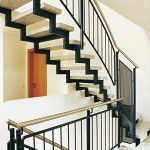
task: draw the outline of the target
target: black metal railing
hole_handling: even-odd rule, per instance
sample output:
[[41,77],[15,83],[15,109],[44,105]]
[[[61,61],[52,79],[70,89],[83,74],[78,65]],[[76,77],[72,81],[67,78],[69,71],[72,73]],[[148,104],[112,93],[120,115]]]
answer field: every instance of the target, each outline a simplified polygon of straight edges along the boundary
[[125,99],[125,101],[123,101],[122,106],[121,117],[122,115],[122,141],[129,143],[135,143],[136,141],[136,71],[135,73],[136,69],[134,68],[130,68],[126,65],[120,60],[119,59],[118,71],[119,77],[118,93],[118,97],[124,97]]
[[[10,140],[8,143],[8,150],[46,150],[50,149],[53,150],[57,149],[66,150],[105,150],[110,150],[120,145],[121,141],[118,137],[122,137],[120,135],[119,129],[120,125],[120,119],[121,119],[119,115],[122,106],[118,103],[115,107],[105,110],[98,112],[93,113],[89,110],[87,110],[87,115],[84,117],[79,118],[71,121],[60,124],[56,126],[45,129],[40,131],[34,132],[30,134],[25,134],[22,129],[18,129],[10,128]],[[115,112],[116,116],[116,117],[113,116],[113,112]],[[40,141],[39,136],[42,137]],[[47,141],[52,141],[48,143]]]
[[[115,84],[116,86],[116,98],[120,98],[122,97],[126,99],[130,94],[130,98],[126,101],[128,101],[128,106],[132,109],[124,109],[124,113],[121,113],[122,117],[124,117],[125,110],[128,113],[132,119],[132,122],[131,119],[127,122],[125,126],[123,125],[121,126],[128,128],[125,130],[133,130],[125,137],[132,138],[131,143],[136,141],[136,107],[136,69],[139,67],[117,46],[111,31],[107,22],[98,4],[95,0],[60,0],[60,1],[66,9],[76,23],[80,29],[81,48],[83,49],[84,47],[84,38],[86,38],[89,42],[99,57],[105,68],[114,86]],[[131,75],[132,79],[124,78],[123,76],[127,74],[124,72],[128,70],[128,68],[131,72],[132,76]],[[127,65],[124,64],[125,67],[121,67],[121,60],[120,56],[124,58],[123,62],[127,62]],[[129,69],[127,66],[133,66]],[[123,75],[121,71],[125,73]],[[129,88],[131,85],[131,89]],[[125,108],[125,104],[123,104],[124,106]],[[128,89],[128,91],[125,90]]]
[[91,0],[60,0],[60,1],[72,17],[76,23],[80,28],[81,33],[80,31],[81,48],[83,49],[84,45],[84,37],[86,37],[86,38],[91,45],[93,49],[94,49],[101,61],[105,67],[113,84],[115,85],[116,75],[115,77],[116,72],[115,57],[115,51],[112,42],[108,33],[103,22],[102,22],[101,18]]

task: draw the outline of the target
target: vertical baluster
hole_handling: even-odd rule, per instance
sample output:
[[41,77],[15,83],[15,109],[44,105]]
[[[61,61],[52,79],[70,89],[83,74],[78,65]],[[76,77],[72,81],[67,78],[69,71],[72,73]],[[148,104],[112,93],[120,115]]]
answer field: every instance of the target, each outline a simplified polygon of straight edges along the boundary
[[99,140],[98,133],[98,116],[96,114],[96,137],[97,149],[98,150],[98,144]]
[[110,148],[110,110],[109,113],[109,119],[108,117],[109,121],[109,150]]
[[81,121],[81,150],[83,149],[83,140],[82,137],[83,139],[82,132],[82,119]]
[[35,136],[33,136],[33,146],[34,150],[36,146],[35,143]]
[[101,23],[101,56],[103,60],[103,27]]
[[132,92],[134,99],[133,98],[134,106],[134,115],[132,116],[134,117],[133,121],[134,119],[133,124],[133,141],[136,142],[136,68],[134,68],[133,71],[133,94]]
[[106,67],[107,65],[106,62],[107,64],[106,59],[106,55],[107,51],[106,46],[106,30],[105,33],[105,63]]
[[105,150],[106,150],[106,111],[105,113]]
[[81,19],[80,15],[81,16],[80,4],[80,0],[78,0],[78,21],[80,25],[81,21],[80,19]]
[[45,131],[43,134],[43,149],[45,150]]
[[113,74],[113,70],[112,69],[113,69],[112,62],[113,61],[112,58],[112,52],[113,54],[112,49],[112,44],[111,46],[111,76]]
[[[112,119],[112,148],[113,146],[113,137],[114,139],[113,130],[113,116]],[[113,113],[113,112],[112,111],[112,113]]]
[[84,49],[84,34],[83,36],[84,28],[84,13],[83,15],[84,11],[83,8],[84,10],[84,0],[80,0],[80,27],[81,25],[80,30],[80,39],[81,45],[81,49]]
[[117,134],[116,133],[117,129],[116,131],[117,125],[116,127],[117,122],[116,124],[116,117],[115,120],[115,146],[117,144],[116,141]]
[[90,2],[88,0],[88,26],[89,30],[88,28],[89,32],[89,40],[90,38]]
[[94,147],[93,142],[93,116],[92,119],[92,150],[93,150],[93,145]]
[[88,109],[87,114],[87,120],[86,124],[87,130],[87,150],[90,150],[91,148],[91,144],[90,146],[91,143],[91,139],[90,141],[91,137],[91,131],[90,133],[91,130],[90,123],[91,125],[90,120],[90,111]]
[[15,150],[15,140],[14,142],[15,137],[15,133],[14,128],[12,128],[8,131],[10,131],[10,150]]
[[74,15],[74,6],[75,8],[74,0],[72,0],[72,7],[73,17]]
[[24,148],[24,143],[23,145],[24,141],[23,143],[21,139],[22,131],[19,129],[17,129],[16,134],[16,140],[17,150],[23,150]]
[[102,119],[103,121],[102,117],[102,113],[101,116],[101,150],[104,150],[102,149],[103,147],[103,133],[102,126],[103,128],[102,123]]
[[66,0],[66,5],[68,8],[68,0]]
[[85,17],[86,13],[86,12],[85,8],[86,9],[85,5],[86,1],[84,0],[83,5],[83,27],[84,25],[83,30],[85,33],[85,19],[86,15]]
[[76,139],[76,121],[74,125],[75,138],[75,150],[76,150],[76,142],[77,144]]
[[54,137],[55,139],[54,134],[54,130],[52,130],[52,149],[54,150]]
[[98,15],[97,18],[97,50],[99,53],[99,28]]
[[62,143],[62,127],[60,127],[60,142],[61,150],[63,150]]
[[68,149],[70,149],[70,129],[68,124]]
[[110,50],[109,41],[109,37],[108,40],[108,69],[110,73]]
[[95,34],[95,29],[94,31],[95,27],[95,18],[94,20],[95,14],[94,16],[95,12],[94,14],[94,7],[93,10],[93,44],[94,46],[94,42],[95,36],[94,38]]

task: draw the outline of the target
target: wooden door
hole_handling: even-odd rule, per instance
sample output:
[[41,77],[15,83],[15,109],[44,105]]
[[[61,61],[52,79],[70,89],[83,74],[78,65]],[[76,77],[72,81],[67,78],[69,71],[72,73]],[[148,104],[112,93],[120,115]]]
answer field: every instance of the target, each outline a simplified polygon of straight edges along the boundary
[[46,56],[43,54],[35,54],[33,50],[34,49],[32,49],[28,51],[28,96],[29,98],[32,97],[46,96],[47,94],[47,71],[46,60]]

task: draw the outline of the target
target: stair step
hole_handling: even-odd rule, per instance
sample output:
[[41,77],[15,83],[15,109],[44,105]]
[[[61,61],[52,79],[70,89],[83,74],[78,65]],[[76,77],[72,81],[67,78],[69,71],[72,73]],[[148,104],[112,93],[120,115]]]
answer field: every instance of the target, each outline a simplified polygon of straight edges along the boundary
[[[50,33],[49,26],[44,26],[46,27],[42,27],[38,29],[33,30],[28,33],[26,34],[31,37],[38,38],[44,36],[51,35],[54,33]],[[56,27],[60,29],[62,29],[66,31],[74,31],[74,27],[61,23],[57,23],[59,24],[56,24]]]
[[[55,40],[54,43],[52,41],[48,41],[46,42],[40,43],[40,47],[39,45],[40,49],[51,50],[57,50],[64,49],[64,47],[63,43],[62,43],[58,45],[58,43],[55,43]],[[80,41],[76,40],[70,40],[69,44],[74,45],[80,45]]]
[[[94,78],[94,77],[86,75],[87,76],[71,76],[71,79],[80,80],[93,80]],[[108,78],[104,77],[100,77],[97,79],[102,80],[106,80]]]
[[136,121],[142,121],[142,115],[140,113],[136,113]]
[[71,32],[74,31],[74,27],[63,23],[57,23],[56,26],[59,30],[60,29]]
[[[71,66],[69,67],[62,67],[62,70],[85,70],[85,66]],[[90,69],[93,70],[101,70],[103,68],[101,67],[96,66],[98,67],[95,66],[91,66]]]
[[[97,95],[99,97],[97,98],[104,99],[103,96],[103,94],[98,93],[100,92],[94,91],[90,91],[90,94]],[[112,98],[110,99],[114,98],[114,95],[113,94],[108,94],[108,98]]]
[[[75,55],[65,55],[67,54],[63,55],[53,56],[52,55],[51,60],[60,60],[64,61],[75,60]],[[81,57],[86,58],[93,59],[96,57],[93,55],[85,54],[81,54]]]
[[[37,15],[33,14],[33,9],[29,9],[31,10],[26,11],[23,13],[21,13],[18,15],[13,16],[12,22],[13,21],[21,24],[30,25],[37,22],[41,21],[45,19],[44,17],[41,17]],[[44,10],[45,10],[49,12],[56,14],[61,14],[62,10],[61,12],[61,9],[55,7],[45,3],[42,3],[41,5],[41,9]]]
[[[88,84],[80,83],[81,88],[82,87],[95,88],[99,90],[99,85],[97,84],[90,84],[86,83]],[[112,87],[108,86],[104,86],[104,89],[110,89]]]
[[148,135],[147,134],[150,129],[150,122],[142,121],[141,121],[137,123],[136,128],[136,137],[140,139],[140,143],[141,142],[146,139]]
[[0,0],[0,7],[2,7],[12,10],[14,10],[24,5],[29,2],[33,1],[31,0]]

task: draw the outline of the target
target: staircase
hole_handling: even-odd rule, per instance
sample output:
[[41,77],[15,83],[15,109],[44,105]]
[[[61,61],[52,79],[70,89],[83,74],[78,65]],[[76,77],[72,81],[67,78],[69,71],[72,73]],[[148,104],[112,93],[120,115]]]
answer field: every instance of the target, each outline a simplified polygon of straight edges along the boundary
[[[126,87],[122,86],[123,82],[119,80],[123,80],[126,84],[124,70],[129,68],[122,61],[119,57],[119,54],[126,58],[131,64],[133,68],[129,69],[131,73],[131,78],[135,82],[129,81],[129,82],[133,83],[133,92],[131,96],[132,98],[128,104],[126,104],[126,101],[122,103],[124,108],[127,106],[133,109],[129,109],[131,114],[132,111],[134,116],[130,116],[133,120],[132,124],[135,125],[135,107],[136,95],[135,91],[136,83],[136,69],[138,67],[117,45],[107,24],[104,25],[105,21],[106,21],[102,13],[101,17],[97,10],[101,13],[99,9],[100,9],[95,1],[87,0],[89,1],[78,1],[78,17],[75,16],[75,8],[70,9],[68,1],[59,0],[75,22],[79,29],[80,40],[70,39],[70,33],[74,31],[76,27],[60,22],[56,23],[57,16],[63,14],[61,9],[47,3],[43,3],[39,0],[20,0],[22,1],[14,0],[1,0],[0,5],[0,13],[5,14],[5,22],[6,26],[18,29],[20,30],[20,40],[28,42],[32,42],[34,45],[34,52],[40,54],[46,54],[46,63],[49,65],[56,65],[56,74],[66,74],[66,83],[76,83],[76,90],[85,90],[85,97],[94,97],[94,102],[103,103],[108,104],[108,111],[114,107],[111,103],[111,99],[124,97],[122,98],[128,99],[128,91],[126,96],[121,90],[126,90],[127,84]],[[135,141],[135,130],[134,126],[130,129],[128,125],[129,123],[128,121],[126,126],[120,126],[123,124],[119,124],[118,131],[120,135],[119,128],[125,128],[126,136],[131,139],[131,143]],[[21,13],[14,13],[19,7],[23,6],[31,1],[33,4],[32,8]],[[85,38],[94,50],[94,54],[85,53],[84,47],[88,44],[84,41]],[[101,66],[91,65],[91,61],[96,59],[97,56],[101,62]],[[103,68],[107,73],[107,77],[98,75]],[[108,92],[114,85],[116,88],[116,94]],[[112,113],[113,118],[120,118],[120,114],[116,113]],[[110,79],[111,83],[110,85],[106,85],[105,83],[108,78]],[[88,6],[89,11],[85,14],[85,6]],[[129,129],[133,131],[132,136],[127,132]],[[63,62],[67,62],[68,66],[62,66]],[[83,76],[79,71],[84,71],[85,73]],[[87,14],[93,11],[93,17],[91,17],[91,14]],[[122,73],[120,67],[125,67]],[[117,147],[120,145],[120,137],[119,139]],[[75,70],[76,75],[71,74]],[[72,2],[73,7],[75,3],[74,0]],[[36,24],[36,28],[32,27]],[[86,27],[86,22],[88,24]],[[97,31],[94,29],[97,28]],[[91,22],[93,23],[91,26]]]
[[148,136],[149,134],[150,136],[150,122],[144,121],[142,115],[138,113],[136,119],[136,136],[138,140],[137,141],[137,145],[138,145],[144,141]]
[[[56,20],[57,16],[61,14],[62,10],[46,3],[41,3],[35,0],[33,2],[36,6],[35,10],[31,9],[19,14],[15,15],[14,11],[18,8],[33,0],[19,1],[10,1],[2,0],[0,6],[3,7],[0,12],[5,12],[6,16],[6,26],[16,28],[21,30],[21,40],[35,43],[34,44],[34,49],[35,53],[44,54],[46,55],[46,63],[50,65],[51,64],[55,64],[57,67],[57,74],[66,74],[66,83],[76,83],[76,90],[85,90],[85,96],[94,96],[94,101],[96,102],[100,101],[104,102],[109,101],[114,97],[112,94],[108,94],[108,90],[107,86],[104,86],[104,81],[108,78],[104,77],[98,77],[98,70],[100,70],[103,68],[100,66],[91,66],[90,61],[96,57],[90,54],[84,54],[81,49],[80,41],[74,40],[69,40],[69,34],[74,31],[74,27],[60,22],[56,24]],[[75,66],[61,67],[62,61],[72,61],[74,60],[77,65]],[[82,76],[82,75],[71,76],[70,73],[73,70],[84,70],[86,74]],[[31,25],[37,24],[43,22],[44,25],[32,30],[28,29]],[[89,88],[90,87],[95,90],[90,92]],[[85,64],[85,67],[84,67],[79,64]],[[83,84],[87,82],[89,84]],[[57,54],[52,55],[56,52]],[[59,42],[61,39],[61,43]],[[12,16],[12,18],[9,17]]]

